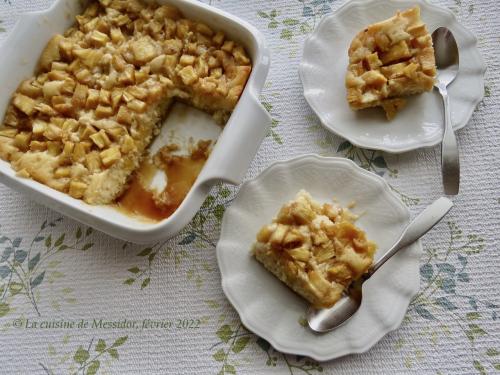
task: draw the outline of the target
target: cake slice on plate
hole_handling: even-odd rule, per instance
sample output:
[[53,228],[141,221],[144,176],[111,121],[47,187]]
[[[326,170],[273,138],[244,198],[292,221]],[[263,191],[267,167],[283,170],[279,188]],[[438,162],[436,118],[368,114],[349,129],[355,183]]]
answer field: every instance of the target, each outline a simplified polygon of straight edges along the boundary
[[349,64],[346,77],[347,99],[351,108],[357,110],[365,108],[381,106],[385,111],[388,119],[392,119],[405,104],[404,97],[432,90],[436,74],[435,59],[432,38],[420,16],[420,8],[417,6],[402,12],[398,11],[396,15],[384,21],[370,25],[356,35],[351,44],[348,52],[349,58]]
[[367,239],[365,233],[354,224],[357,217],[347,209],[333,204],[321,204],[316,202],[307,191],[301,190],[294,199],[283,206],[271,224],[264,226],[259,232],[252,251],[257,260],[289,287],[316,307],[331,307],[340,299],[345,289],[354,281],[360,278],[372,265],[376,245]]

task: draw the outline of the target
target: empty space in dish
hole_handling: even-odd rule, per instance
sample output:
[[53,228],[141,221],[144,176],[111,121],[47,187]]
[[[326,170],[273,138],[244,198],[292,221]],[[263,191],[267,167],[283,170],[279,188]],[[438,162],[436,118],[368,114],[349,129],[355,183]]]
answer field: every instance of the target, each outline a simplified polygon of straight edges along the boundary
[[[189,155],[192,146],[197,144],[199,141],[210,140],[214,146],[223,128],[222,126],[218,125],[208,113],[201,111],[195,108],[179,102],[175,102],[172,106],[166,119],[163,123],[159,133],[148,148],[150,155],[154,155],[164,146],[171,144],[179,145],[179,149],[171,154],[185,156]],[[165,173],[159,169],[153,179],[153,184],[150,186],[159,190],[163,190],[168,183]]]

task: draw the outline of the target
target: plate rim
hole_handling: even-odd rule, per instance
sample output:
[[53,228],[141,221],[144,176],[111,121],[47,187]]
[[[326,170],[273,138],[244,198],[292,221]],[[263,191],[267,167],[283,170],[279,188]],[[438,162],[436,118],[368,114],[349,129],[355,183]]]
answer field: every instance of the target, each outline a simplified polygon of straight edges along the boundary
[[[404,215],[405,223],[410,223],[410,212],[408,208],[395,193],[385,179],[360,167],[354,162],[346,158],[338,157],[327,157],[312,153],[302,155],[289,159],[274,162],[255,177],[244,182],[233,202],[224,215],[218,242],[216,248],[216,258],[221,277],[221,286],[226,297],[237,313],[242,323],[248,330],[267,341],[278,351],[289,354],[307,356],[321,362],[336,359],[351,354],[359,354],[368,351],[385,336],[399,327],[404,319],[410,302],[420,289],[420,274],[415,275],[416,280],[411,291],[405,293],[405,301],[401,307],[401,315],[390,324],[386,325],[367,338],[362,344],[357,346],[352,344],[344,346],[342,350],[338,350],[327,354],[321,353],[307,347],[292,347],[284,343],[252,322],[239,306],[227,282],[227,271],[224,264],[221,247],[223,247],[227,237],[226,232],[228,217],[227,213],[232,208],[248,185],[258,183],[259,179],[264,178],[278,168],[285,168],[296,163],[309,160],[314,163],[341,163],[358,172],[366,177],[378,182],[385,192],[393,199],[394,205],[399,207]],[[422,255],[423,249],[419,239],[415,244],[409,245]]]
[[[309,44],[311,40],[317,37],[319,28],[328,20],[332,18],[337,18],[352,7],[357,7],[366,8],[375,3],[383,5],[381,0],[350,0],[331,13],[324,16],[322,18],[313,31],[306,38],[303,43],[301,59],[299,65],[299,77],[302,85],[304,98],[314,113],[318,118],[320,123],[324,129],[348,141],[355,146],[372,150],[378,150],[392,154],[399,154],[420,149],[433,147],[441,143],[441,139],[415,142],[411,145],[404,147],[393,146],[389,147],[379,144],[375,145],[365,143],[359,140],[349,132],[340,131],[336,128],[329,126],[324,120],[324,116],[320,110],[315,106],[309,94],[306,93],[306,65],[304,57]],[[412,0],[419,5],[427,7],[433,12],[439,13],[448,19],[452,28],[458,28],[463,33],[464,39],[464,44],[470,45],[471,56],[477,65],[478,72],[476,81],[481,93],[474,100],[467,113],[454,128],[455,132],[465,127],[470,121],[474,112],[484,98],[485,76],[487,69],[485,62],[478,48],[478,39],[472,32],[458,21],[455,15],[450,9],[437,5],[433,4],[428,0]],[[382,0],[392,4],[400,4],[401,0]]]

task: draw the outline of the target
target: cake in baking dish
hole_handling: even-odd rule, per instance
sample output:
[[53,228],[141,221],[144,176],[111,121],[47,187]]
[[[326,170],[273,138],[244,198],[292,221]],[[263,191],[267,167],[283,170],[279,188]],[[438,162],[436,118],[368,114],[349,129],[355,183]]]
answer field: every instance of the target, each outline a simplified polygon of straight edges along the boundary
[[174,100],[179,100],[212,114],[220,122],[224,123],[239,100],[251,71],[251,60],[241,45],[227,38],[222,31],[215,31],[204,23],[184,18],[181,12],[173,6],[147,3],[136,0],[101,0],[92,2],[81,15],[76,16],[76,24],[62,35],[56,35],[49,41],[40,58],[36,74],[21,83],[13,95],[0,129],[0,157],[10,162],[19,176],[33,179],[91,204],[105,204],[113,202],[126,188],[132,174],[139,165]]

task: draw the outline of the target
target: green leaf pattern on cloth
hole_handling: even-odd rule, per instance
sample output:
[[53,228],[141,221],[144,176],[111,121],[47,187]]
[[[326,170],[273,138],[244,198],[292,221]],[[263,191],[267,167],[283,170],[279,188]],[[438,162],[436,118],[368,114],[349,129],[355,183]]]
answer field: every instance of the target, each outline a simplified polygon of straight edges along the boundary
[[49,344],[48,349],[48,360],[46,363],[40,362],[38,364],[43,370],[45,374],[57,374],[62,373],[74,375],[92,375],[106,373],[106,368],[111,366],[113,362],[119,359],[118,348],[127,342],[128,336],[118,337],[113,344],[108,346],[104,340],[100,338],[97,341],[93,338],[87,343],[78,346],[74,350],[74,345],[70,336],[67,335],[63,337],[60,353],[58,352],[53,344]]

